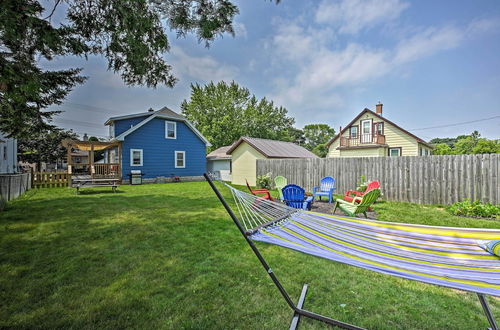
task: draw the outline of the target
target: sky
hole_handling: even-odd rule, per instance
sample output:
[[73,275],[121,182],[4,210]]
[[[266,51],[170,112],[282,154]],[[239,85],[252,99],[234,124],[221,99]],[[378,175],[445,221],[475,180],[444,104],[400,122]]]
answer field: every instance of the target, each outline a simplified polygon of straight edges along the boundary
[[106,138],[108,131],[103,122],[109,117],[141,112],[166,106],[179,113],[182,100],[189,99],[191,84],[233,80],[260,98],[265,97],[286,108],[296,121],[295,126],[301,129],[305,124],[324,123],[337,129],[347,124],[366,107],[373,110],[378,102],[384,103],[383,116],[425,140],[437,137],[453,137],[478,130],[483,137],[500,139],[500,0],[465,1],[445,0],[352,0],[322,1],[282,0],[279,5],[263,0],[235,1],[240,11],[234,22],[236,36],[224,35],[207,48],[192,36],[178,39],[174,32],[168,31],[172,48],[164,57],[172,66],[179,81],[174,88],[127,87],[118,75],[107,70],[107,62],[101,57],[91,57],[86,61],[79,58],[65,58],[42,64],[47,69],[61,69],[70,66],[83,68],[83,74],[89,77],[85,84],[76,87],[63,104],[52,109],[65,111],[54,120],[59,127]]

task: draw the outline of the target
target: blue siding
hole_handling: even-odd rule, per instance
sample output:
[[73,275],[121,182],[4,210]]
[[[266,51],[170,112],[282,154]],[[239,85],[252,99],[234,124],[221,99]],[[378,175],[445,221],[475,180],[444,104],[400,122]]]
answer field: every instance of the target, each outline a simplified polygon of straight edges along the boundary
[[115,137],[121,134],[131,128],[131,127],[136,125],[141,122],[149,116],[150,115],[146,115],[144,116],[127,119],[122,120],[118,120],[114,122],[115,128]]
[[[155,118],[126,137],[123,143],[122,162],[122,171],[124,180],[128,179],[127,175],[132,170],[139,169],[145,174],[144,178],[153,178],[161,176],[169,177],[173,175],[178,176],[201,176],[206,170],[206,147],[204,142],[183,122],[177,122],[177,139],[165,139],[165,119]],[[130,166],[130,149],[143,149],[143,166]],[[185,151],[185,168],[175,168],[175,151]]]

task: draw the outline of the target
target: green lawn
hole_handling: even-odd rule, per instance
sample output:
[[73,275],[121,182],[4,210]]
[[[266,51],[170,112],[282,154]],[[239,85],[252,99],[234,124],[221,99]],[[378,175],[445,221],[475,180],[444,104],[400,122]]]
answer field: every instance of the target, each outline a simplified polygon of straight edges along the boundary
[[[292,313],[205,182],[188,183],[129,186],[121,186],[115,195],[106,189],[89,190],[79,195],[67,188],[33,190],[9,204],[0,214],[0,327],[38,328],[168,328],[229,328],[269,329],[288,328]],[[388,276],[310,256],[275,246],[258,244],[274,271],[296,301],[304,282],[311,285],[304,308],[364,327],[382,329],[480,329],[488,325],[475,295]],[[500,222],[455,217],[434,206],[421,206],[405,203],[381,202],[374,207],[382,220],[453,226],[500,228]],[[305,319],[301,324],[302,328],[326,328],[323,323]],[[489,301],[495,315],[500,321],[500,300],[490,297]]]

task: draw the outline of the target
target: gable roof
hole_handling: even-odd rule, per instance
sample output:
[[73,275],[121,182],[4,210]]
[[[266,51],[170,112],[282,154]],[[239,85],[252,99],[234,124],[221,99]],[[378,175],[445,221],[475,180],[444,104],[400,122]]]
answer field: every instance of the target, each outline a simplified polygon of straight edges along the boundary
[[266,139],[246,137],[242,137],[236,142],[235,142],[227,152],[227,154],[231,154],[241,143],[246,142],[255,149],[268,158],[319,158],[318,156],[306,149],[302,147],[291,142],[278,141]]
[[117,117],[112,117],[106,121],[105,125],[109,125],[116,120],[120,120],[138,117],[149,115],[148,117],[134,126],[117,136],[113,140],[123,141],[125,137],[136,130],[155,118],[169,119],[184,122],[207,146],[211,146],[210,142],[187,120],[187,118],[177,113],[166,107],[164,107],[161,109],[153,112],[149,112],[130,115]]
[[231,155],[228,155],[227,152],[232,146],[230,145],[228,146],[224,146],[217,149],[209,153],[206,157],[208,159],[230,159],[232,158]]
[[435,148],[433,146],[422,139],[402,128],[396,124],[386,118],[381,116],[378,114],[367,108],[366,108],[357,115],[352,121],[341,130],[339,134],[338,134],[329,141],[326,145],[326,147],[328,147],[338,139],[346,130],[359,119],[366,113],[369,113],[379,119],[392,125],[406,134],[412,137],[417,140],[417,142],[421,143],[433,149]]

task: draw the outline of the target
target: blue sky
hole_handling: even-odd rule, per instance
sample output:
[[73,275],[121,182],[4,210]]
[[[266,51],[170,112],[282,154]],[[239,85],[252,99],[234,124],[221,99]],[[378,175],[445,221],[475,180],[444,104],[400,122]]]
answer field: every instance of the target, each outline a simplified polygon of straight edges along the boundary
[[[436,137],[451,137],[479,130],[484,137],[500,139],[500,2],[496,0],[466,1],[349,0],[329,1],[283,0],[279,6],[264,0],[236,1],[241,13],[235,19],[236,37],[226,36],[216,41],[207,49],[194,38],[176,39],[175,34],[169,33],[172,49],[165,57],[180,80],[174,88],[127,87],[121,82],[120,77],[106,70],[106,62],[98,56],[85,61],[78,58],[66,59],[44,64],[46,68],[62,68],[68,65],[82,67],[89,78],[85,84],[77,87],[59,109],[66,111],[54,121],[60,126],[91,135],[107,136],[107,130],[103,124],[107,117],[144,111],[151,107],[157,110],[165,105],[180,112],[180,103],[190,95],[190,84],[232,79],[259,97],[266,97],[285,107],[296,120],[296,127],[301,128],[308,123],[326,123],[338,130],[339,126],[344,126],[365,107],[374,109],[379,100],[384,104],[384,116],[426,140]],[[496,116],[496,118],[468,124],[429,129],[425,128],[479,120]]]

